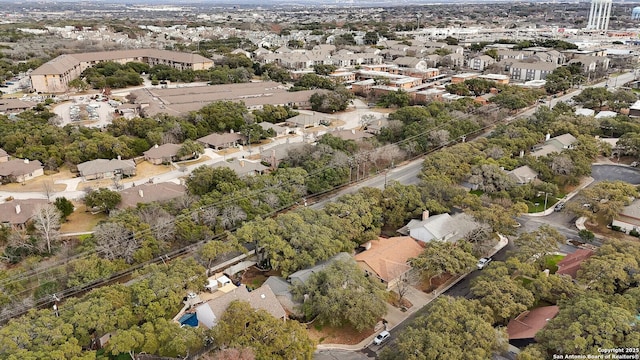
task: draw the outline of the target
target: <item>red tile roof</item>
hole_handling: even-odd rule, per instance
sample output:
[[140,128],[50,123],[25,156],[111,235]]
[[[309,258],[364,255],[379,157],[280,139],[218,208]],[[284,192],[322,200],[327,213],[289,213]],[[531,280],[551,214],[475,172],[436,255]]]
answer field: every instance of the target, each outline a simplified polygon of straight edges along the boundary
[[537,332],[544,328],[549,320],[553,319],[559,313],[559,306],[552,306],[540,307],[522,313],[517,317],[509,322],[507,326],[507,332],[510,340],[519,339],[530,339],[534,338]]
[[579,249],[573,253],[568,255],[563,259],[557,263],[558,269],[555,274],[563,274],[571,276],[573,278],[575,278],[580,267],[583,261],[587,259],[595,253],[591,250],[585,249]]

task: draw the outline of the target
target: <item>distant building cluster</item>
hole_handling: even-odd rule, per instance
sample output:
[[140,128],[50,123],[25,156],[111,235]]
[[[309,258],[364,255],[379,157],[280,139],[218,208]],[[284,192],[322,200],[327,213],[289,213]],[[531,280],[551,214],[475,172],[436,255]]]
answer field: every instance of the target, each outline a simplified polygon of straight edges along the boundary
[[155,49],[137,49],[133,50],[108,51],[61,55],[37,68],[30,75],[31,84],[34,91],[44,93],[62,93],[69,90],[69,82],[79,77],[84,70],[101,62],[111,61],[123,64],[130,62],[141,62],[152,66],[163,64],[181,70],[205,70],[213,67],[213,61],[197,54]]

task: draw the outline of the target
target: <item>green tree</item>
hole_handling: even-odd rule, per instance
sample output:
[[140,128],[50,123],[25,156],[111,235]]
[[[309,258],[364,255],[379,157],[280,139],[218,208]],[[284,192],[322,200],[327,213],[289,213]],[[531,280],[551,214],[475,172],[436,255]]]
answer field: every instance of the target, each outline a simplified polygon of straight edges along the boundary
[[435,240],[426,244],[424,251],[416,258],[410,259],[410,263],[412,267],[420,272],[422,276],[431,279],[446,273],[447,274],[455,275],[464,273],[473,268],[477,260],[471,253],[471,248],[468,243],[462,242],[454,243]]
[[392,107],[397,107],[399,108],[408,106],[410,104],[411,98],[409,94],[401,89],[397,91],[390,91],[380,96],[376,105],[387,108]]
[[528,287],[533,293],[537,301],[543,301],[551,304],[555,304],[562,300],[575,297],[580,295],[584,292],[582,288],[573,281],[570,276],[554,275],[556,274],[547,275],[543,273],[539,273],[539,275],[530,283]]
[[94,208],[107,213],[108,215],[121,201],[121,194],[117,192],[110,190],[106,188],[100,188],[97,190],[92,190],[85,195],[84,200],[85,205],[89,208]]
[[236,173],[232,169],[225,167],[214,168],[209,166],[201,166],[192,171],[186,181],[186,185],[190,194],[203,196],[212,192],[219,196],[225,194],[230,194],[246,186]]
[[494,352],[503,350],[505,346],[503,339],[507,338],[506,331],[494,329],[492,325],[493,320],[491,310],[476,300],[471,300],[441,296],[433,302],[426,315],[418,318],[409,328],[400,334],[396,343],[392,346],[387,346],[379,356],[383,360],[457,359],[465,360],[488,359],[492,357]]
[[638,324],[633,313],[617,305],[611,304],[594,294],[586,294],[570,301],[560,306],[560,311],[556,317],[549,321],[546,325],[536,336],[537,342],[550,353],[563,354],[569,354],[598,355],[600,349],[612,348],[636,347],[640,340]]
[[246,252],[247,250],[239,243],[235,237],[230,236],[227,240],[223,241],[213,240],[206,243],[198,250],[198,254],[206,264],[206,268],[209,269],[215,260],[221,255],[227,254],[233,252]]
[[536,302],[533,293],[524,287],[521,281],[513,278],[504,264],[496,262],[490,266],[478,277],[473,279],[470,290],[473,295],[482,304],[492,309],[494,321],[504,324],[511,318],[530,308]]
[[566,238],[554,228],[548,225],[543,225],[535,231],[521,234],[514,242],[518,248],[518,252],[515,256],[522,261],[527,261],[534,259],[538,262],[542,262],[545,255],[552,253],[558,250],[560,244],[565,242]]
[[313,66],[314,71],[316,75],[326,76],[334,72],[337,68],[335,65],[330,65],[318,64]]
[[581,93],[573,97],[574,101],[584,107],[599,110],[608,102],[612,95],[606,88],[602,87],[589,87],[584,89],[583,89]]
[[577,280],[588,288],[604,294],[619,294],[630,288],[637,287],[640,282],[640,246],[637,242],[615,240],[611,239],[608,243],[600,247],[595,255],[592,256],[582,264],[578,274]]
[[588,204],[591,211],[582,205],[582,208],[572,207],[571,210],[581,215],[587,216],[593,219],[595,216],[594,212],[597,212],[599,216],[603,216],[607,222],[611,222],[622,210],[626,206],[630,205],[633,198],[638,196],[637,188],[633,185],[620,181],[602,181],[579,192],[577,204]]
[[365,274],[353,260],[333,262],[321,271],[311,275],[305,284],[295,284],[292,290],[295,297],[301,301],[305,298],[302,309],[307,319],[316,319],[322,324],[328,324],[335,327],[349,325],[359,332],[372,328],[380,318],[386,314],[386,294],[383,288],[377,280]]
[[197,157],[200,154],[204,153],[204,149],[203,145],[188,138],[182,145],[179,149],[176,155],[179,159],[185,159]]
[[346,109],[354,97],[350,91],[343,87],[338,87],[335,91],[327,92],[318,92],[311,95],[310,100],[312,110],[327,113],[333,113],[337,111],[342,111]]
[[309,337],[305,329],[297,321],[284,321],[276,319],[265,311],[252,309],[249,304],[244,302],[234,301],[229,306],[218,323],[211,331],[211,336],[214,340],[218,348],[251,348],[255,353],[255,358],[259,360],[267,360],[312,359],[315,348],[315,344]]
[[65,221],[68,216],[72,214],[75,208],[74,207],[73,203],[66,198],[64,197],[59,197],[55,199],[54,204],[55,206],[60,212],[62,220]]

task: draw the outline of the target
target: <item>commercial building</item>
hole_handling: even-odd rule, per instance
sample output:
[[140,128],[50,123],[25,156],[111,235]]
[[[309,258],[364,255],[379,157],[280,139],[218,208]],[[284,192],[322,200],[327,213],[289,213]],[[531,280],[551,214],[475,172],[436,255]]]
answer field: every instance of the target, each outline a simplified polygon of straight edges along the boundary
[[587,29],[594,30],[607,30],[611,13],[612,0],[592,0],[589,15],[589,19]]
[[145,63],[151,66],[160,65],[166,65],[181,70],[206,70],[213,67],[213,61],[200,55],[196,54],[154,49],[136,49],[134,50],[124,50],[61,55],[37,68],[30,75],[31,85],[34,91],[44,93],[61,93],[67,91],[69,82],[79,77],[84,70],[101,62],[110,61],[125,64],[129,62],[138,62]]

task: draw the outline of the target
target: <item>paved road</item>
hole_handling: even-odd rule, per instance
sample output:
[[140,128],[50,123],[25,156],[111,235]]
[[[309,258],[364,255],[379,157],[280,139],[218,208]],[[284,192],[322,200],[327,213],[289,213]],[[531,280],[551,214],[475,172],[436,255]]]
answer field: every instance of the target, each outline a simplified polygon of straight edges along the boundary
[[636,168],[626,166],[616,165],[596,165],[598,164],[592,166],[592,176],[596,182],[607,180],[618,180],[630,183],[635,185],[640,184],[640,171]]

